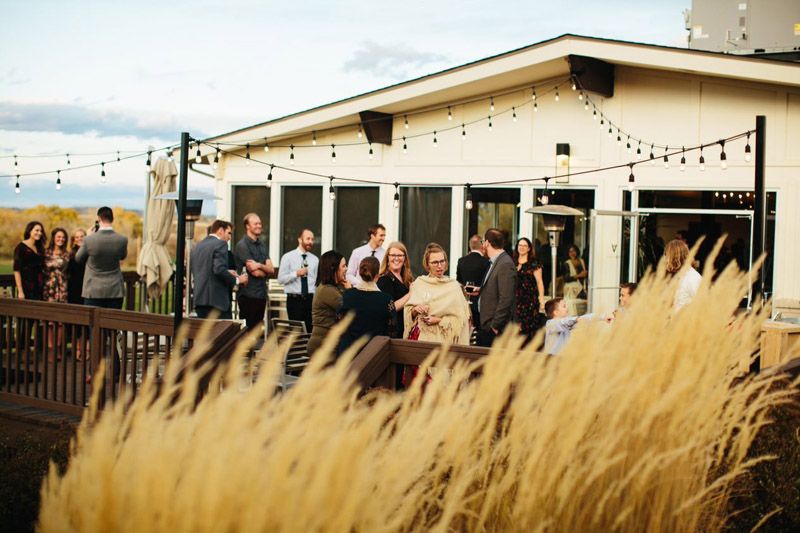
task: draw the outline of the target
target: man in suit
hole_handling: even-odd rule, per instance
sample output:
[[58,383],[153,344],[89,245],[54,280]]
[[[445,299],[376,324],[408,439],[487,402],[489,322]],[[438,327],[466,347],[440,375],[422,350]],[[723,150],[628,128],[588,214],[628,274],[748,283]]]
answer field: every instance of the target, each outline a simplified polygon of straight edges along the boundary
[[490,261],[483,255],[482,246],[482,240],[480,236],[476,234],[470,238],[469,243],[470,252],[466,255],[460,258],[457,263],[456,278],[461,285],[466,287],[466,291],[469,296],[472,315],[472,322],[475,327],[479,327],[480,323],[478,308],[478,296],[473,290],[480,287]]
[[113,231],[113,212],[111,208],[103,206],[97,212],[97,221],[93,230],[85,238],[76,255],[76,261],[86,264],[82,290],[82,296],[86,305],[115,309],[121,309],[125,292],[123,276],[120,267],[120,262],[126,258],[128,238]]
[[194,281],[194,305],[198,318],[207,318],[212,311],[218,311],[220,319],[232,319],[230,289],[239,285],[245,285],[249,279],[246,273],[239,274],[234,270],[229,270],[228,251],[228,242],[230,241],[233,227],[228,221],[216,220],[211,225],[209,235],[194,248],[191,253],[191,268]]
[[480,326],[477,337],[478,345],[489,347],[497,335],[501,333],[513,316],[517,272],[513,261],[509,255],[504,251],[505,239],[500,229],[492,228],[486,231],[484,238],[484,250],[490,262],[489,268],[484,277],[482,285],[479,291],[479,306]]

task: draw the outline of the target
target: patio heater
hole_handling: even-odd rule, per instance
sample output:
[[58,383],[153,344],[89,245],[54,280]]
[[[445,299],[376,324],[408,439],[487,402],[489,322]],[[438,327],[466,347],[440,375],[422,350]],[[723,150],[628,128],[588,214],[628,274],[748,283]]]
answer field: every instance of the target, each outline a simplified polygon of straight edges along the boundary
[[551,249],[551,298],[555,298],[556,294],[557,250],[560,238],[560,234],[564,231],[567,217],[574,216],[584,216],[583,212],[574,208],[562,205],[554,205],[542,205],[527,209],[525,213],[530,213],[536,215],[542,215],[545,229],[548,233],[549,242]]
[[[195,223],[200,217],[204,200],[219,200],[222,199],[212,194],[199,191],[187,191],[186,196],[185,220],[186,228],[185,238],[186,254],[186,279],[184,299],[185,312],[188,316],[191,311],[191,249],[195,228]],[[174,200],[178,208],[179,195],[178,191],[174,191],[157,196],[156,199],[163,200]]]

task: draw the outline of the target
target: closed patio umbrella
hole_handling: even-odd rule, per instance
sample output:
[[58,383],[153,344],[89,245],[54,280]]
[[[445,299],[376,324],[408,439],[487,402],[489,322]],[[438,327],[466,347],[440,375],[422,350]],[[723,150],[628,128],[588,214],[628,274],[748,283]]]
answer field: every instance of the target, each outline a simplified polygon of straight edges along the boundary
[[155,199],[161,194],[176,190],[177,167],[174,163],[165,158],[157,160],[151,173],[153,180],[151,195],[148,201],[145,233],[145,243],[139,255],[137,266],[137,272],[146,281],[147,293],[150,298],[158,298],[172,275],[173,269],[170,256],[165,245],[169,238],[175,210],[172,200]]

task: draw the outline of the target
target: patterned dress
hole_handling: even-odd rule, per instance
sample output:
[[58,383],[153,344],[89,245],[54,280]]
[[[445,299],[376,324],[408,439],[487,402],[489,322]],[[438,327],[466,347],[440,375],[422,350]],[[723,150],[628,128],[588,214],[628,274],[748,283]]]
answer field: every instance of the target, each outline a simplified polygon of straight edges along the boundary
[[540,304],[536,279],[534,274],[537,269],[541,269],[542,265],[536,262],[529,262],[522,265],[518,273],[518,278],[516,286],[515,302],[516,302],[515,316],[520,328],[520,332],[530,339],[544,323],[543,317],[539,310]]
[[67,302],[67,279],[68,257],[66,254],[56,255],[51,251],[45,252],[44,263],[44,276],[43,299],[50,302]]

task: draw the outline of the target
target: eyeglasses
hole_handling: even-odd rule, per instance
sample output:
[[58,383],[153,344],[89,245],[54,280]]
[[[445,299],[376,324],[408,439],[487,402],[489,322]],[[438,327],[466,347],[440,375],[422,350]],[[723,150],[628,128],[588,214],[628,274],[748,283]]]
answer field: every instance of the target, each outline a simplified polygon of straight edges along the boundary
[[429,265],[432,266],[439,266],[443,265],[447,263],[447,260],[446,260],[442,259],[444,260],[430,261],[429,260]]
[[387,256],[391,259],[402,259],[406,256],[403,254],[390,254]]

